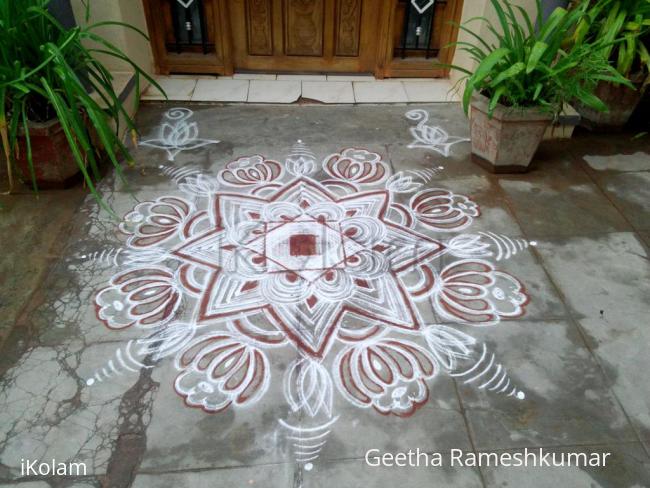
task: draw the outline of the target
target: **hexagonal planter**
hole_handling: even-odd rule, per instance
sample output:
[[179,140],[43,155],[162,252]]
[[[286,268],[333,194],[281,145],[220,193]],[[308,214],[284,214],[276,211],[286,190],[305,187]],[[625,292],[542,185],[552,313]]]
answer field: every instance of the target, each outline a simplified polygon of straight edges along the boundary
[[604,130],[622,128],[628,121],[642,98],[643,92],[641,88],[641,77],[637,76],[632,79],[633,83],[638,87],[637,91],[623,85],[615,85],[611,83],[601,81],[597,86],[594,94],[604,102],[609,108],[609,112],[601,112],[585,106],[581,104],[576,104],[576,108],[582,117],[582,125],[590,129],[599,130]]
[[545,133],[553,118],[550,114],[535,108],[514,108],[498,105],[494,111],[492,118],[488,117],[488,106],[489,100],[483,95],[475,94],[471,102],[470,124],[472,155],[473,160],[480,165],[495,173],[519,173],[527,171],[530,163]]

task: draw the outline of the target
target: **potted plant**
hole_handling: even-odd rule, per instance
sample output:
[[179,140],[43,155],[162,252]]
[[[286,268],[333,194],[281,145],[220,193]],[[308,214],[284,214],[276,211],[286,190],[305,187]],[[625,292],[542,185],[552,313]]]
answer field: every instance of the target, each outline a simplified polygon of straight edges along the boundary
[[[648,48],[650,44],[650,0],[582,0],[590,6],[571,38],[576,43],[582,43],[586,40],[605,39],[610,41],[604,48],[604,56],[611,62],[618,72],[632,82],[635,88],[606,81],[599,82],[595,89],[595,94],[608,105],[609,111],[604,113],[596,111],[581,103],[576,104],[576,108],[580,113],[586,126],[594,128],[608,128],[624,126],[642,98],[643,91],[650,81],[650,54]],[[612,42],[618,38],[620,42]]]
[[[98,27],[112,25],[135,30],[146,37],[144,33],[129,25],[119,22],[103,22],[83,27],[64,28],[47,10],[49,0],[0,1],[0,50],[2,57],[0,68],[0,136],[9,176],[10,192],[13,187],[16,166],[20,168],[36,189],[39,182],[47,184],[60,183],[80,171],[91,191],[97,196],[94,184],[100,176],[99,163],[105,154],[119,172],[120,168],[118,158],[123,157],[129,162],[133,161],[120,136],[119,120],[121,115],[130,130],[135,131],[134,123],[113,89],[111,73],[94,55],[99,54],[118,59],[131,65],[135,73],[136,100],[139,95],[140,75],[160,89],[153,79],[116,47],[96,32]],[[87,20],[89,16],[90,3],[85,2]]]
[[[467,23],[458,27],[471,36],[473,42],[460,42],[454,43],[467,52],[477,65],[473,71],[457,66],[450,67],[464,72],[465,87],[462,100],[465,113],[469,113],[473,159],[495,172],[519,172],[526,171],[548,126],[562,111],[565,104],[575,99],[596,110],[606,111],[608,107],[592,92],[599,80],[630,84],[608,62],[602,53],[607,41],[597,40],[567,44],[567,35],[575,29],[586,14],[587,4],[574,9],[556,8],[546,20],[540,20],[536,27],[525,9],[504,0],[490,0],[496,14],[496,24],[483,17],[470,20],[482,22],[486,29],[482,31],[474,31]],[[537,19],[542,19],[542,6],[537,0]]]

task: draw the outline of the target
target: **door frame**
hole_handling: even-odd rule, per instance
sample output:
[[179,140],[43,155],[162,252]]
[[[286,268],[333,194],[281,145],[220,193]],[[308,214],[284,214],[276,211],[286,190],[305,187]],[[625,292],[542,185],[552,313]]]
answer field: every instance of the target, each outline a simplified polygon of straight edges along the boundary
[[[448,65],[452,62],[456,47],[448,45],[457,39],[459,29],[457,25],[461,20],[464,0],[446,0],[446,5],[452,24],[445,22],[441,34],[441,49],[438,57],[420,61],[412,61],[395,58],[393,42],[395,31],[395,19],[397,8],[397,0],[376,0],[378,5],[376,17],[379,27],[376,32],[375,48],[370,50],[368,63],[370,68],[368,72],[374,74],[375,78],[408,77],[439,78],[449,76],[449,68],[432,66],[436,59],[442,64]],[[188,53],[178,54],[168,52],[165,46],[165,33],[159,20],[160,14],[155,9],[155,4],[160,0],[142,0],[154,57],[156,72],[165,76],[172,72],[181,73],[213,74],[227,76],[234,74],[233,32],[230,20],[232,4],[229,0],[213,0],[215,7],[212,20],[213,25],[217,26],[215,34],[215,52],[208,54]],[[257,71],[273,72],[273,67],[258,68]],[[299,58],[299,62],[309,62],[304,58]],[[342,70],[337,71],[354,74],[354,72]],[[249,70],[255,71],[256,67]]]

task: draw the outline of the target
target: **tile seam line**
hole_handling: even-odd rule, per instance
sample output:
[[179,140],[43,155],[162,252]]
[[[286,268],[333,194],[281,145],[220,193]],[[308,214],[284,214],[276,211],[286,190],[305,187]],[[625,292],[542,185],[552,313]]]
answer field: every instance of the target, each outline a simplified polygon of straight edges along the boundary
[[[637,234],[638,232],[631,228],[626,230],[617,230],[598,232],[581,233],[565,234],[544,234],[530,233],[526,236],[528,240],[529,239],[534,239],[538,240],[545,239],[565,239],[577,237],[578,238],[587,238],[611,235],[627,233]],[[642,232],[645,230],[641,230]]]
[[[155,104],[176,103],[181,102],[185,104],[223,105],[231,106],[248,105],[272,105],[270,104],[285,106],[289,105],[312,106],[321,106],[321,103],[316,103],[300,104],[296,101],[290,102],[271,102],[245,101],[203,101],[193,100],[191,98],[176,99],[172,98],[168,99],[160,98],[145,98],[141,99],[141,103],[151,105]],[[352,106],[361,104],[365,106],[412,106],[426,104],[434,104],[438,105],[445,104],[453,104],[457,105],[461,102],[451,101],[406,101],[384,102],[375,101],[365,102],[356,100],[356,95],[354,102],[337,102],[336,105]]]
[[[624,407],[619,397],[612,387],[612,381],[595,352],[589,345],[585,332],[569,306],[565,295],[548,269],[545,261],[537,248],[533,247],[531,253],[536,259],[559,298],[565,311],[569,322],[573,324],[581,338],[584,346],[596,363],[601,374],[606,381],[606,388],[612,395],[623,414],[629,426],[644,450],[648,458],[650,458],[650,448],[647,446],[627,411]],[[505,197],[504,201],[520,227],[525,237],[530,240],[529,234],[523,229],[515,212],[510,196],[504,191]],[[570,152],[573,163],[576,164],[576,158],[574,153]],[[586,173],[586,171],[581,164],[580,169]],[[568,238],[577,236],[565,236]]]
[[[467,436],[471,450],[475,455],[478,453],[476,445],[470,424],[466,413],[467,409],[465,407],[456,379],[452,379],[454,387],[454,391],[456,395],[460,410],[460,412],[464,422]],[[475,470],[478,474],[481,485],[484,488],[488,487],[485,475],[482,470],[480,466]]]
[[[598,190],[629,226],[637,239],[643,245],[645,245],[645,240],[641,237],[641,233],[650,231],[650,229],[641,228],[634,224],[627,216],[623,210],[611,196],[601,187],[600,180],[596,176],[593,169],[588,172],[587,167],[588,163],[571,149],[569,149],[569,153],[574,162],[578,164],[581,170],[585,173],[587,177]],[[642,170],[640,171],[631,171],[616,173],[613,175],[640,173],[650,173],[650,170]],[[650,449],[647,450],[649,457],[650,455]]]
[[0,483],[4,485],[10,485],[19,487],[24,484],[31,482],[36,482],[41,481],[46,482],[49,480],[80,481],[85,482],[85,481],[92,482],[104,476],[104,473],[98,474],[75,476],[29,476],[11,479],[0,479]]
[[[595,360],[603,375],[608,380],[608,387],[622,411],[646,454],[647,458],[650,458],[650,447],[647,442],[638,430],[636,423],[628,413],[617,393],[613,388],[614,381],[609,376],[606,369],[598,356],[588,343],[585,332],[578,319],[573,316],[571,309],[567,307],[568,315],[575,323],[579,331],[582,336],[586,346]],[[636,228],[616,205],[585,167],[586,162],[574,152],[571,148],[569,152],[574,163],[578,164],[580,168],[587,177],[596,187],[616,211],[633,230],[635,237],[642,247],[644,247],[644,240],[640,238],[639,232]],[[562,300],[564,304],[564,296]]]
[[294,467],[295,462],[291,460],[280,462],[275,462],[255,464],[248,464],[232,466],[222,466],[189,468],[169,469],[157,470],[150,468],[140,469],[136,471],[136,475],[160,475],[173,474],[196,473],[214,471],[237,470],[252,468],[283,466],[290,468]]
[[[598,179],[594,177],[592,173],[586,169],[585,165],[587,164],[580,156],[575,153],[573,149],[569,149],[569,152],[573,160],[592,183],[605,198],[609,203],[630,227],[637,234],[645,229],[637,228],[617,204],[601,186]],[[629,173],[636,173],[634,172],[626,172]]]
[[[28,308],[43,290],[48,278],[53,274],[59,261],[59,257],[55,256],[45,259],[48,263],[46,268],[41,275],[39,280],[35,287],[29,294],[23,304],[19,309],[13,322],[10,327],[6,336],[0,338],[0,353],[4,353],[8,343],[7,341],[15,329],[21,329],[21,332],[26,335],[27,340],[21,355],[16,358],[16,362],[4,368],[0,368],[0,376],[4,377],[7,372],[15,366],[29,348],[41,346],[39,334],[33,335],[36,331],[32,321],[28,319],[29,312]],[[64,225],[58,234],[69,236],[73,228],[73,223],[69,222],[68,224]],[[77,203],[76,207],[72,213],[74,218],[84,204],[85,198]],[[67,237],[60,247],[60,251],[64,252],[66,248],[70,243]],[[58,241],[56,238],[48,251],[51,251]]]

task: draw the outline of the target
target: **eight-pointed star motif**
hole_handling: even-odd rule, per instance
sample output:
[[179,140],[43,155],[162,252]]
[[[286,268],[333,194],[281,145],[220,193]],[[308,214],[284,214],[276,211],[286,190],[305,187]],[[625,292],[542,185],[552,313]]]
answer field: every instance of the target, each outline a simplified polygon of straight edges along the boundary
[[248,313],[263,312],[270,322],[289,337],[301,351],[313,357],[323,357],[329,349],[334,334],[347,317],[354,317],[355,328],[350,334],[370,333],[381,325],[416,330],[423,324],[400,275],[439,256],[445,249],[444,244],[385,218],[391,197],[386,190],[374,190],[338,198],[314,180],[299,177],[266,198],[232,193],[217,193],[211,198],[211,228],[176,247],[172,253],[186,262],[210,272],[200,300],[199,322],[230,318],[234,319]]

